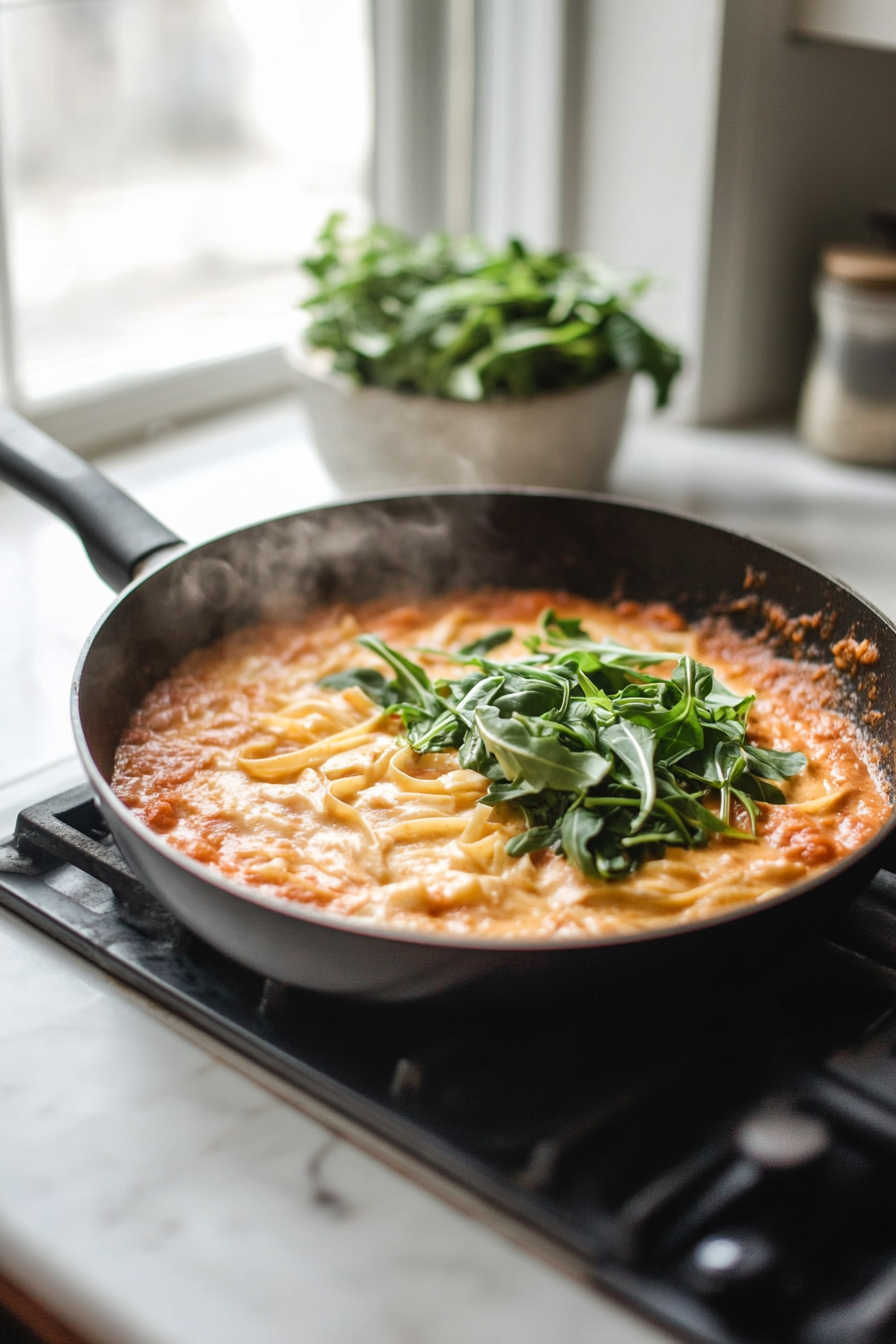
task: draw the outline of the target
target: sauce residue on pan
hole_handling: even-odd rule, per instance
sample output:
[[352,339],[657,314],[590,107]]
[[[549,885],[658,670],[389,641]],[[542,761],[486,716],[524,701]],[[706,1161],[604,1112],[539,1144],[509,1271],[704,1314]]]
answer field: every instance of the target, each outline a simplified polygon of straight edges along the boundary
[[[486,591],[399,605],[380,603],[318,611],[301,625],[264,624],[244,629],[189,657],[148,695],[120,740],[112,785],[123,802],[169,844],[228,878],[293,902],[363,920],[418,930],[494,938],[593,938],[703,920],[751,902],[766,900],[859,847],[878,830],[890,813],[886,791],[856,725],[836,709],[836,675],[823,665],[778,659],[763,641],[745,639],[722,621],[692,630],[667,606],[603,605],[553,591]],[[512,626],[514,637],[501,651],[502,661],[527,655],[524,644],[549,606],[565,617],[580,617],[594,638],[611,638],[634,649],[685,651],[714,669],[731,690],[758,695],[749,718],[749,738],[760,747],[804,752],[809,766],[782,786],[788,805],[761,804],[756,842],[715,837],[703,848],[670,847],[621,880],[590,878],[551,849],[511,858],[504,846],[524,825],[514,806],[481,806],[489,781],[461,767],[453,750],[416,755],[402,740],[400,721],[380,712],[357,685],[340,691],[319,686],[321,678],[345,669],[383,664],[354,641],[361,631],[372,632],[396,647],[456,650],[502,626]],[[432,653],[415,655],[433,676],[458,677],[456,665]],[[745,814],[734,822],[747,830]]]

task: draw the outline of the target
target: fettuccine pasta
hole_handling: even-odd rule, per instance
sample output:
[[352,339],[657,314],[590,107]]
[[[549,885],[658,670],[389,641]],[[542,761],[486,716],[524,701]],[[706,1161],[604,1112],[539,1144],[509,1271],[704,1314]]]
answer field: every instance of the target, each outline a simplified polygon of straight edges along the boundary
[[[301,626],[266,624],[243,630],[193,654],[148,696],[120,741],[112,786],[123,801],[170,845],[233,880],[290,901],[358,919],[422,930],[492,938],[593,938],[700,920],[770,897],[864,843],[890,814],[883,786],[854,725],[833,709],[834,683],[827,669],[775,659],[762,641],[746,641],[724,626],[690,631],[670,608],[596,604],[561,593],[488,591],[399,606],[384,604],[320,611]],[[551,849],[511,857],[505,845],[525,824],[513,804],[484,805],[488,780],[460,764],[455,750],[415,754],[404,738],[401,723],[356,685],[338,691],[320,685],[324,677],[351,668],[384,666],[354,640],[365,630],[400,648],[430,649],[413,654],[433,678],[458,676],[457,667],[433,650],[455,650],[501,626],[512,626],[514,638],[500,651],[503,661],[526,655],[523,640],[537,630],[539,617],[547,607],[581,619],[595,638],[611,638],[636,649],[685,651],[715,669],[727,686],[758,697],[749,722],[750,738],[762,747],[805,752],[809,767],[783,785],[788,805],[761,804],[757,840],[715,837],[702,849],[668,848],[619,881],[588,877]]]

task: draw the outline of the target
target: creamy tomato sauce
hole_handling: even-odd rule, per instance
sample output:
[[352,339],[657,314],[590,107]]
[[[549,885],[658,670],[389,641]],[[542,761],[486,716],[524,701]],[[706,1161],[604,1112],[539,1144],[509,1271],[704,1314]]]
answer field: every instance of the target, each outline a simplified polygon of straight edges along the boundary
[[[742,904],[766,899],[866,842],[891,812],[884,787],[854,725],[833,708],[836,685],[828,668],[776,659],[763,642],[745,640],[723,624],[692,631],[667,606],[600,605],[561,593],[492,591],[397,606],[382,603],[320,611],[302,625],[264,624],[240,631],[189,657],[149,694],[121,739],[112,784],[120,799],[169,844],[225,876],[290,901],[369,921],[483,937],[567,938],[605,936],[706,919]],[[802,774],[782,785],[789,805],[761,805],[757,843],[716,837],[700,850],[671,847],[622,880],[610,882],[588,877],[551,850],[510,858],[504,844],[525,825],[514,807],[480,805],[488,781],[460,765],[455,751],[416,755],[403,743],[399,719],[381,712],[357,686],[340,692],[317,684],[328,674],[361,666],[385,668],[354,639],[365,630],[396,646],[455,650],[501,626],[513,626],[515,639],[500,649],[501,662],[527,655],[523,640],[537,630],[546,608],[582,619],[590,634],[637,648],[686,652],[713,667],[731,690],[757,693],[748,735],[759,746],[804,752],[810,764]],[[457,677],[459,668],[436,654],[415,654],[432,676]],[[732,818],[746,832],[746,816]]]

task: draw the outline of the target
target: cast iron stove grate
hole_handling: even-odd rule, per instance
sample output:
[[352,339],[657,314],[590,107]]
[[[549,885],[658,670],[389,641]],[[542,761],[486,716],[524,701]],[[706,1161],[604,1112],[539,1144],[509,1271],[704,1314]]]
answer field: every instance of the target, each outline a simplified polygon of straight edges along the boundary
[[0,902],[108,971],[494,1207],[578,1269],[687,1339],[723,1344],[882,1344],[896,1340],[896,875],[882,870],[826,931],[769,971],[692,1004],[654,984],[631,1002],[568,1003],[523,1013],[511,1005],[464,1016],[456,1008],[358,1005],[266,981],[210,948],[171,917],[137,881],[112,843],[87,787],[79,787],[20,813],[15,839],[0,847]]

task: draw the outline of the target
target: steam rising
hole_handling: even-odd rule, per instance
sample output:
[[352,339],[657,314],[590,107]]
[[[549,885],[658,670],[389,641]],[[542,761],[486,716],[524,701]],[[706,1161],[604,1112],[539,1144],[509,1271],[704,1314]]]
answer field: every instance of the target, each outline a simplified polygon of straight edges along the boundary
[[[182,555],[148,576],[113,609],[98,632],[84,660],[80,699],[81,718],[95,761],[110,774],[116,744],[132,712],[150,688],[192,650],[259,619],[300,620],[317,606],[336,602],[357,603],[381,597],[398,601],[487,586],[564,588],[598,600],[622,594],[647,601],[669,601],[693,621],[742,597],[745,566],[770,573],[767,597],[788,604],[797,592],[803,610],[829,608],[834,596],[828,581],[787,557],[687,519],[585,496],[470,491],[357,501],[273,520],[235,533]],[[892,634],[865,605],[839,590],[837,628],[846,632],[853,609],[883,650],[892,646]],[[874,707],[886,724],[893,689],[886,679]],[[884,728],[868,731],[884,745]]]
[[246,529],[182,555],[153,573],[114,609],[96,636],[84,663],[80,706],[82,722],[95,759],[109,777],[118,740],[134,708],[152,686],[193,650],[258,619],[300,620],[318,605],[335,602],[360,602],[383,595],[402,600],[455,589],[519,581],[519,562],[492,519],[495,496],[424,496],[351,504],[294,515]]

